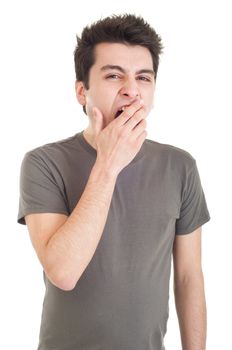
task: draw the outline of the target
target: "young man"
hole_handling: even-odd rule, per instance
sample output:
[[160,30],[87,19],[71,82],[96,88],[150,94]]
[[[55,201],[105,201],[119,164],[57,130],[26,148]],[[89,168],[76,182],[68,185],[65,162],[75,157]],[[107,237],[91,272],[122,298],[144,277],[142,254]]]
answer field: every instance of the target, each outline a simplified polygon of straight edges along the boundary
[[84,29],[75,49],[76,95],[89,119],[89,124],[86,129],[67,139],[45,145],[27,152],[22,163],[20,186],[21,190],[18,223],[27,224],[33,246],[44,269],[45,292],[38,350],[45,350],[96,350],[159,350],[164,349],[164,339],[168,317],[169,283],[172,253],[174,266],[174,291],[183,349],[194,350],[205,350],[206,334],[206,308],[203,275],[201,265],[201,228],[210,218],[195,159],[185,150],[146,139],[146,118],[152,108],[159,58],[162,48],[160,36],[141,18],[131,15],[106,17]]

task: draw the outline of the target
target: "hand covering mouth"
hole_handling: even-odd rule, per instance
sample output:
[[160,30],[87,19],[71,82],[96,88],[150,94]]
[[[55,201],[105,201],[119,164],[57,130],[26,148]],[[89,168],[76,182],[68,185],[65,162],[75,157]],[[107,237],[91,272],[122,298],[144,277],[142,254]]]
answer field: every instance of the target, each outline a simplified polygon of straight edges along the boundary
[[118,116],[126,109],[124,108],[130,105],[123,105],[125,106],[120,107],[115,114],[114,118],[120,117]]
[[135,100],[133,102],[132,100],[129,104],[121,106],[121,108],[120,106],[114,115],[114,118],[120,117],[119,116],[125,109],[125,108],[130,106]]

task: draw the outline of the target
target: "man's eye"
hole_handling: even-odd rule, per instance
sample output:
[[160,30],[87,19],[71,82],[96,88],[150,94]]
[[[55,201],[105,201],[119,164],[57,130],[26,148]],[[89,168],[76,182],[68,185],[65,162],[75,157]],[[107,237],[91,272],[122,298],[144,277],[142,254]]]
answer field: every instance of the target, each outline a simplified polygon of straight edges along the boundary
[[150,79],[144,76],[139,76],[140,81],[141,80],[150,82]]
[[[112,74],[108,76],[107,75],[106,79],[110,79],[108,78],[115,80],[121,79],[120,78],[120,76],[116,74]],[[146,82],[150,82],[151,80],[148,78],[144,76],[139,76],[138,79]]]
[[111,78],[115,79],[119,78],[119,76],[115,74],[114,74],[107,76],[107,78]]

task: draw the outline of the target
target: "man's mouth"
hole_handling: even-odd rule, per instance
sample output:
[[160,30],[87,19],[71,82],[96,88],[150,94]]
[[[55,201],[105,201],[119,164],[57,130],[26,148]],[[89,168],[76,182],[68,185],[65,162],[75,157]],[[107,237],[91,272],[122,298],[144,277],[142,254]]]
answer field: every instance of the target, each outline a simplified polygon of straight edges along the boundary
[[124,111],[121,109],[117,111],[115,115],[115,118],[119,117],[119,115]]
[[124,107],[119,108],[114,117],[115,118],[119,117],[119,116],[124,110],[126,106],[122,106]]

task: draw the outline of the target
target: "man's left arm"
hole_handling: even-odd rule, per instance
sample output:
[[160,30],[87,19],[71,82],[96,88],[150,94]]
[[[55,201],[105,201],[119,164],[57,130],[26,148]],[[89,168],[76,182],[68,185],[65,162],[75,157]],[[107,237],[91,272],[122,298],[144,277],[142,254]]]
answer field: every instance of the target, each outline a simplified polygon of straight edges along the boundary
[[204,287],[204,280],[201,263],[201,226],[198,229],[189,234],[181,235],[176,235],[173,248],[174,290],[176,309],[179,323],[182,346],[182,350],[205,350],[206,346],[207,314]]

